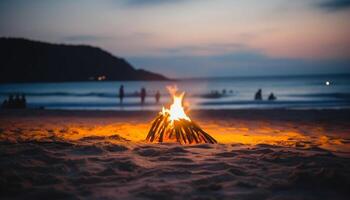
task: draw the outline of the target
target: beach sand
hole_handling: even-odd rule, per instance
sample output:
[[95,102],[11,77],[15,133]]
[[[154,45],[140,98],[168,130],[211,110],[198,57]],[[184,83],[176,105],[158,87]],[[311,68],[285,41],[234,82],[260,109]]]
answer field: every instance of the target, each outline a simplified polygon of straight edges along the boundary
[[176,144],[151,144],[144,141],[156,112],[149,111],[68,111],[48,110],[0,110],[0,199],[182,199],[340,199],[348,199],[350,195],[350,110],[208,110],[190,111],[189,116],[207,132],[217,140],[219,144],[180,145]]

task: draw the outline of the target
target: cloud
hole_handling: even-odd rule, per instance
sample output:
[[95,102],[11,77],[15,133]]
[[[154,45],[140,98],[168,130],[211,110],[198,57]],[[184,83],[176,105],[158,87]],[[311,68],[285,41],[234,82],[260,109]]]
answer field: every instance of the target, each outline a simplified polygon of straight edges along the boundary
[[150,39],[154,38],[157,36],[155,34],[147,32],[133,32],[135,33],[123,34],[116,34],[112,36],[100,35],[83,35],[85,34],[79,35],[71,35],[63,37],[62,40],[66,42],[92,42],[106,40],[110,40],[119,41],[132,40],[136,41]]
[[281,58],[272,58],[258,51],[250,50],[246,51],[239,51],[231,53],[219,55],[209,55],[203,56],[187,55],[177,56],[179,55],[162,56],[130,57],[126,58],[135,66],[157,72],[173,78],[203,77],[224,76],[222,77],[237,76],[249,76],[272,75],[290,75],[303,74],[350,73],[349,65],[350,59],[340,60],[310,60]]
[[126,0],[126,5],[131,6],[137,7],[142,6],[153,6],[162,4],[166,4],[183,2],[185,0]]
[[331,11],[337,11],[341,10],[348,9],[350,8],[350,0],[327,0],[322,3],[319,4],[320,7],[326,10]]
[[171,55],[175,55],[179,56],[186,55],[194,55],[198,56],[209,55],[214,55],[223,54],[227,53],[240,51],[249,49],[245,44],[239,43],[213,43],[209,44],[191,45],[187,45],[170,48],[162,48],[157,51],[162,53],[160,54]]
[[87,35],[73,35],[64,37],[63,38],[62,40],[66,42],[88,42],[104,40],[108,39],[112,39],[111,37],[103,36]]

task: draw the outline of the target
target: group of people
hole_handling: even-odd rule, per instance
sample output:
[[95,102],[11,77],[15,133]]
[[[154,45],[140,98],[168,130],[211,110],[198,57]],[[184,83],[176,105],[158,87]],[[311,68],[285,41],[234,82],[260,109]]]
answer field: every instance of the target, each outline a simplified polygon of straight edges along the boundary
[[[146,97],[147,95],[146,90],[143,86],[140,91],[140,94],[139,95],[141,100],[141,104],[144,104],[145,102]],[[118,95],[120,100],[120,104],[123,104],[123,100],[125,96],[124,87],[122,84],[119,89],[119,95]],[[161,96],[159,91],[158,90],[155,94],[155,99],[156,103],[159,103],[160,99]]]
[[11,109],[21,109],[26,108],[27,104],[26,102],[26,98],[24,94],[19,95],[21,94],[12,95],[13,94],[9,95],[7,99],[4,100],[2,104],[2,108]]
[[[15,109],[26,108],[27,106],[26,98],[24,94],[15,94],[17,95],[10,94],[7,99],[4,100],[1,107],[3,108],[10,109]],[[145,87],[141,88],[140,92],[137,92],[137,95],[139,95],[141,101],[140,103],[145,105],[145,101],[147,94]],[[125,96],[124,86],[122,84],[119,89],[119,93],[118,96],[120,100],[120,104],[123,104],[123,100]],[[254,100],[263,100],[262,93],[262,89],[259,89],[255,94]],[[161,96],[160,92],[158,91],[157,90],[154,96],[155,98],[155,102],[158,104],[160,100]],[[268,98],[269,101],[273,101],[277,99],[273,92],[269,94]],[[225,94],[226,90],[222,92]]]
[[[146,90],[143,86],[140,91],[135,93],[140,97],[141,102],[140,103],[144,105],[147,94]],[[119,89],[119,93],[118,96],[120,100],[120,104],[123,104],[123,100],[125,96],[124,85],[121,85]],[[263,100],[262,93],[262,89],[258,89],[258,90],[255,94],[254,100]],[[155,96],[155,102],[158,103],[159,103],[160,99],[161,96],[159,91],[156,91]],[[267,99],[270,101],[273,101],[277,99],[277,97],[271,92]],[[212,91],[211,95],[212,94],[218,94],[218,91]],[[226,92],[225,88],[222,92],[222,94],[226,94],[227,90]],[[233,93],[232,89],[231,91],[230,89],[229,93]]]
[[[257,100],[261,100],[263,99],[262,96],[262,89],[259,89],[255,94],[255,98],[253,99]],[[273,94],[275,93],[270,93],[269,97],[268,95],[268,100],[273,101],[277,99],[277,97]]]

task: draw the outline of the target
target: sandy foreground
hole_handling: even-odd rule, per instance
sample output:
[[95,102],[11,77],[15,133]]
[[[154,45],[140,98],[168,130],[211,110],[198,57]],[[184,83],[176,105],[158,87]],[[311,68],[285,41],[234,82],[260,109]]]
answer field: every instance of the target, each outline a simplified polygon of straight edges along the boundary
[[349,199],[350,193],[350,110],[224,110],[190,111],[189,116],[220,143],[217,144],[183,145],[173,144],[151,144],[144,141],[150,127],[150,123],[157,113],[152,111],[65,111],[43,110],[0,110],[0,199],[182,199]]

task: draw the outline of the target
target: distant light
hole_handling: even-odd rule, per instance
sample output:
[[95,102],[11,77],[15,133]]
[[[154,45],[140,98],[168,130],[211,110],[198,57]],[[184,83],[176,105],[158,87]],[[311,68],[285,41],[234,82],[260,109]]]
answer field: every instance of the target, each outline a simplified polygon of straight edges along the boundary
[[104,75],[100,76],[99,77],[98,75],[97,80],[100,81],[106,80],[107,77]]
[[330,81],[326,81],[325,83],[328,87],[330,85]]

